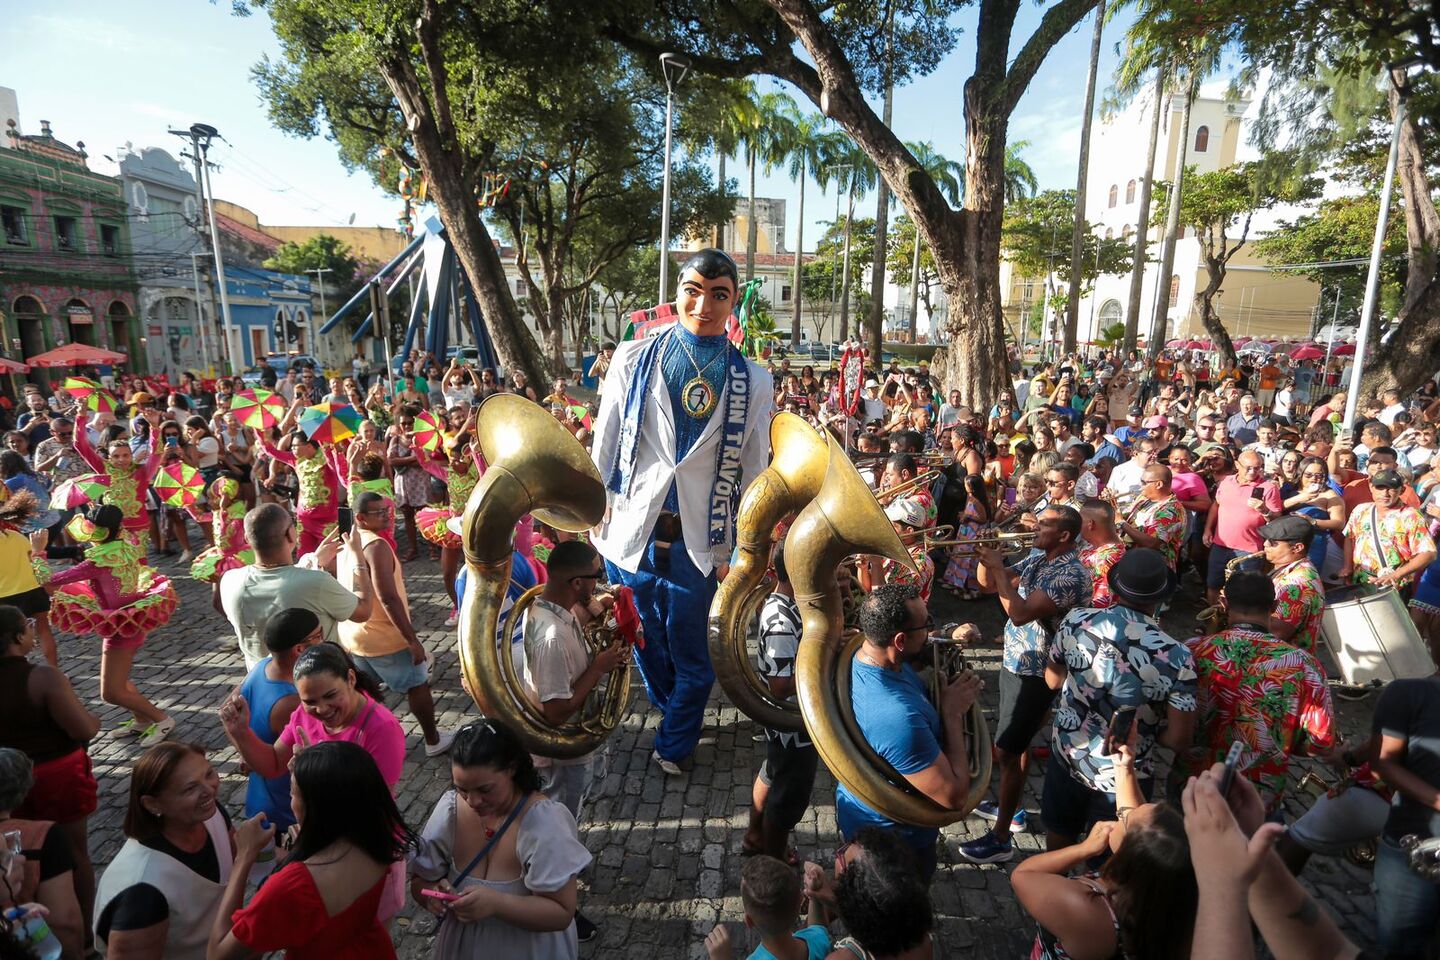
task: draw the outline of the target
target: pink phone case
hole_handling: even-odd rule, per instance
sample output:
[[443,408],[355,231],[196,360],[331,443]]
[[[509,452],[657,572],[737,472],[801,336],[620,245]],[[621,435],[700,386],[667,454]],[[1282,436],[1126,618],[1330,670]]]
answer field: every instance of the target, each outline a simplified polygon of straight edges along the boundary
[[448,902],[454,901],[459,899],[459,895],[454,893],[435,889],[422,889],[421,892],[424,896],[443,901]]

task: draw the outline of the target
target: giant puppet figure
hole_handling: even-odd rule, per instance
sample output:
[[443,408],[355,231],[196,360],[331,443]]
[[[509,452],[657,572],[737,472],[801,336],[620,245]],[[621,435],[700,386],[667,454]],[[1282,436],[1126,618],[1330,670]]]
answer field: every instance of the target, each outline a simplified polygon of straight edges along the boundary
[[727,565],[732,547],[736,512],[743,488],[767,466],[773,397],[771,374],[746,358],[726,337],[726,321],[735,306],[738,277],[735,262],[720,250],[708,249],[696,253],[680,269],[676,303],[678,323],[645,339],[621,344],[611,361],[595,430],[593,457],[606,484],[608,509],[592,541],[604,558],[610,581],[632,587],[644,630],[644,647],[637,650],[638,664],[652,702],[663,712],[654,744],[654,759],[671,775],[693,751],[701,731],[703,712],[714,678],[707,647],[707,615],[716,586],[717,570]]

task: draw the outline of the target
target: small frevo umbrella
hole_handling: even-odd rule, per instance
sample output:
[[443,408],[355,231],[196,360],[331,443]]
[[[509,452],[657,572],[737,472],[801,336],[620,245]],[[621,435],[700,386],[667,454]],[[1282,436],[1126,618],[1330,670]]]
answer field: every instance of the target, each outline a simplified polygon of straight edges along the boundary
[[299,426],[314,443],[335,443],[355,436],[358,431],[362,416],[354,407],[348,404],[327,402],[307,407],[299,416]]
[[165,505],[180,509],[194,505],[199,500],[204,488],[204,480],[198,469],[186,463],[169,463],[160,469],[151,484]]
[[238,391],[232,398],[230,408],[242,425],[249,428],[259,430],[269,430],[278,424],[285,416],[285,404],[283,398],[272,391],[256,388]]
[[68,377],[61,383],[61,389],[76,399],[84,408],[93,412],[114,413],[117,406],[115,398],[98,382],[90,378],[82,377]]
[[106,474],[92,474],[81,476],[64,481],[55,487],[51,496],[51,509],[62,510],[71,510],[89,503],[98,502],[108,492],[111,478]]
[[422,411],[414,417],[413,428],[411,434],[414,446],[426,452],[433,452],[439,449],[443,440],[443,430],[432,414],[427,411]]

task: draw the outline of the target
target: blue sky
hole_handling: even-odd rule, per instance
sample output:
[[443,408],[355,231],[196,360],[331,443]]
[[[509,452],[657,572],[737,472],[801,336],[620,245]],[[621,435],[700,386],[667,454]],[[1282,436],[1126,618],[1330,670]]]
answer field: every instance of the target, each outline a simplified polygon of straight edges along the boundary
[[[217,196],[254,209],[265,224],[343,224],[354,214],[356,224],[392,227],[401,204],[363,177],[348,175],[325,139],[297,140],[272,129],[248,71],[262,54],[279,52],[265,16],[235,18],[225,0],[148,0],[143,4],[118,4],[110,0],[6,0],[9,35],[22,42],[9,44],[0,72],[0,85],[17,89],[23,132],[38,133],[40,119],[50,120],[56,136],[67,142],[84,141],[95,169],[113,174],[115,165],[104,158],[125,142],[179,151],[182,142],[165,131],[199,121],[215,125],[226,140],[213,147],[211,157],[221,168],[212,175]],[[1011,121],[1010,139],[1032,142],[1025,154],[1044,187],[1073,187],[1092,20],[1086,20],[1062,40],[1037,74]],[[893,127],[904,140],[929,140],[947,157],[962,159],[964,142],[961,91],[973,65],[973,7],[957,18],[963,32],[955,50],[933,74],[896,90]],[[797,187],[778,172],[758,179],[758,193],[789,200],[788,247],[794,248]],[[807,248],[818,234],[817,221],[834,217],[835,197],[819,195],[812,184],[807,190]],[[1100,81],[1102,95],[1117,59],[1115,48],[1124,26],[1114,22],[1106,27]],[[1043,6],[1024,4],[1013,42],[1017,50],[1039,21]],[[775,81],[760,79],[760,90],[781,89]],[[856,206],[873,216],[873,199]]]

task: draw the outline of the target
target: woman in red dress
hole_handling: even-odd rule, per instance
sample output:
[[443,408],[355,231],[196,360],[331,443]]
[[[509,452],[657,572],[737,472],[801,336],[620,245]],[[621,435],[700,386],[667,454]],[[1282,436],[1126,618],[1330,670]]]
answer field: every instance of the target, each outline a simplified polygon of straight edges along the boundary
[[211,932],[206,960],[239,960],[282,950],[287,960],[345,957],[349,960],[389,960],[397,955],[377,912],[391,865],[403,859],[415,843],[414,833],[407,829],[373,758],[359,745],[346,741],[329,741],[296,751],[292,770],[291,800],[299,831],[289,860],[264,882],[248,905],[242,905],[249,870],[275,833],[261,813],[236,829],[236,860]]

